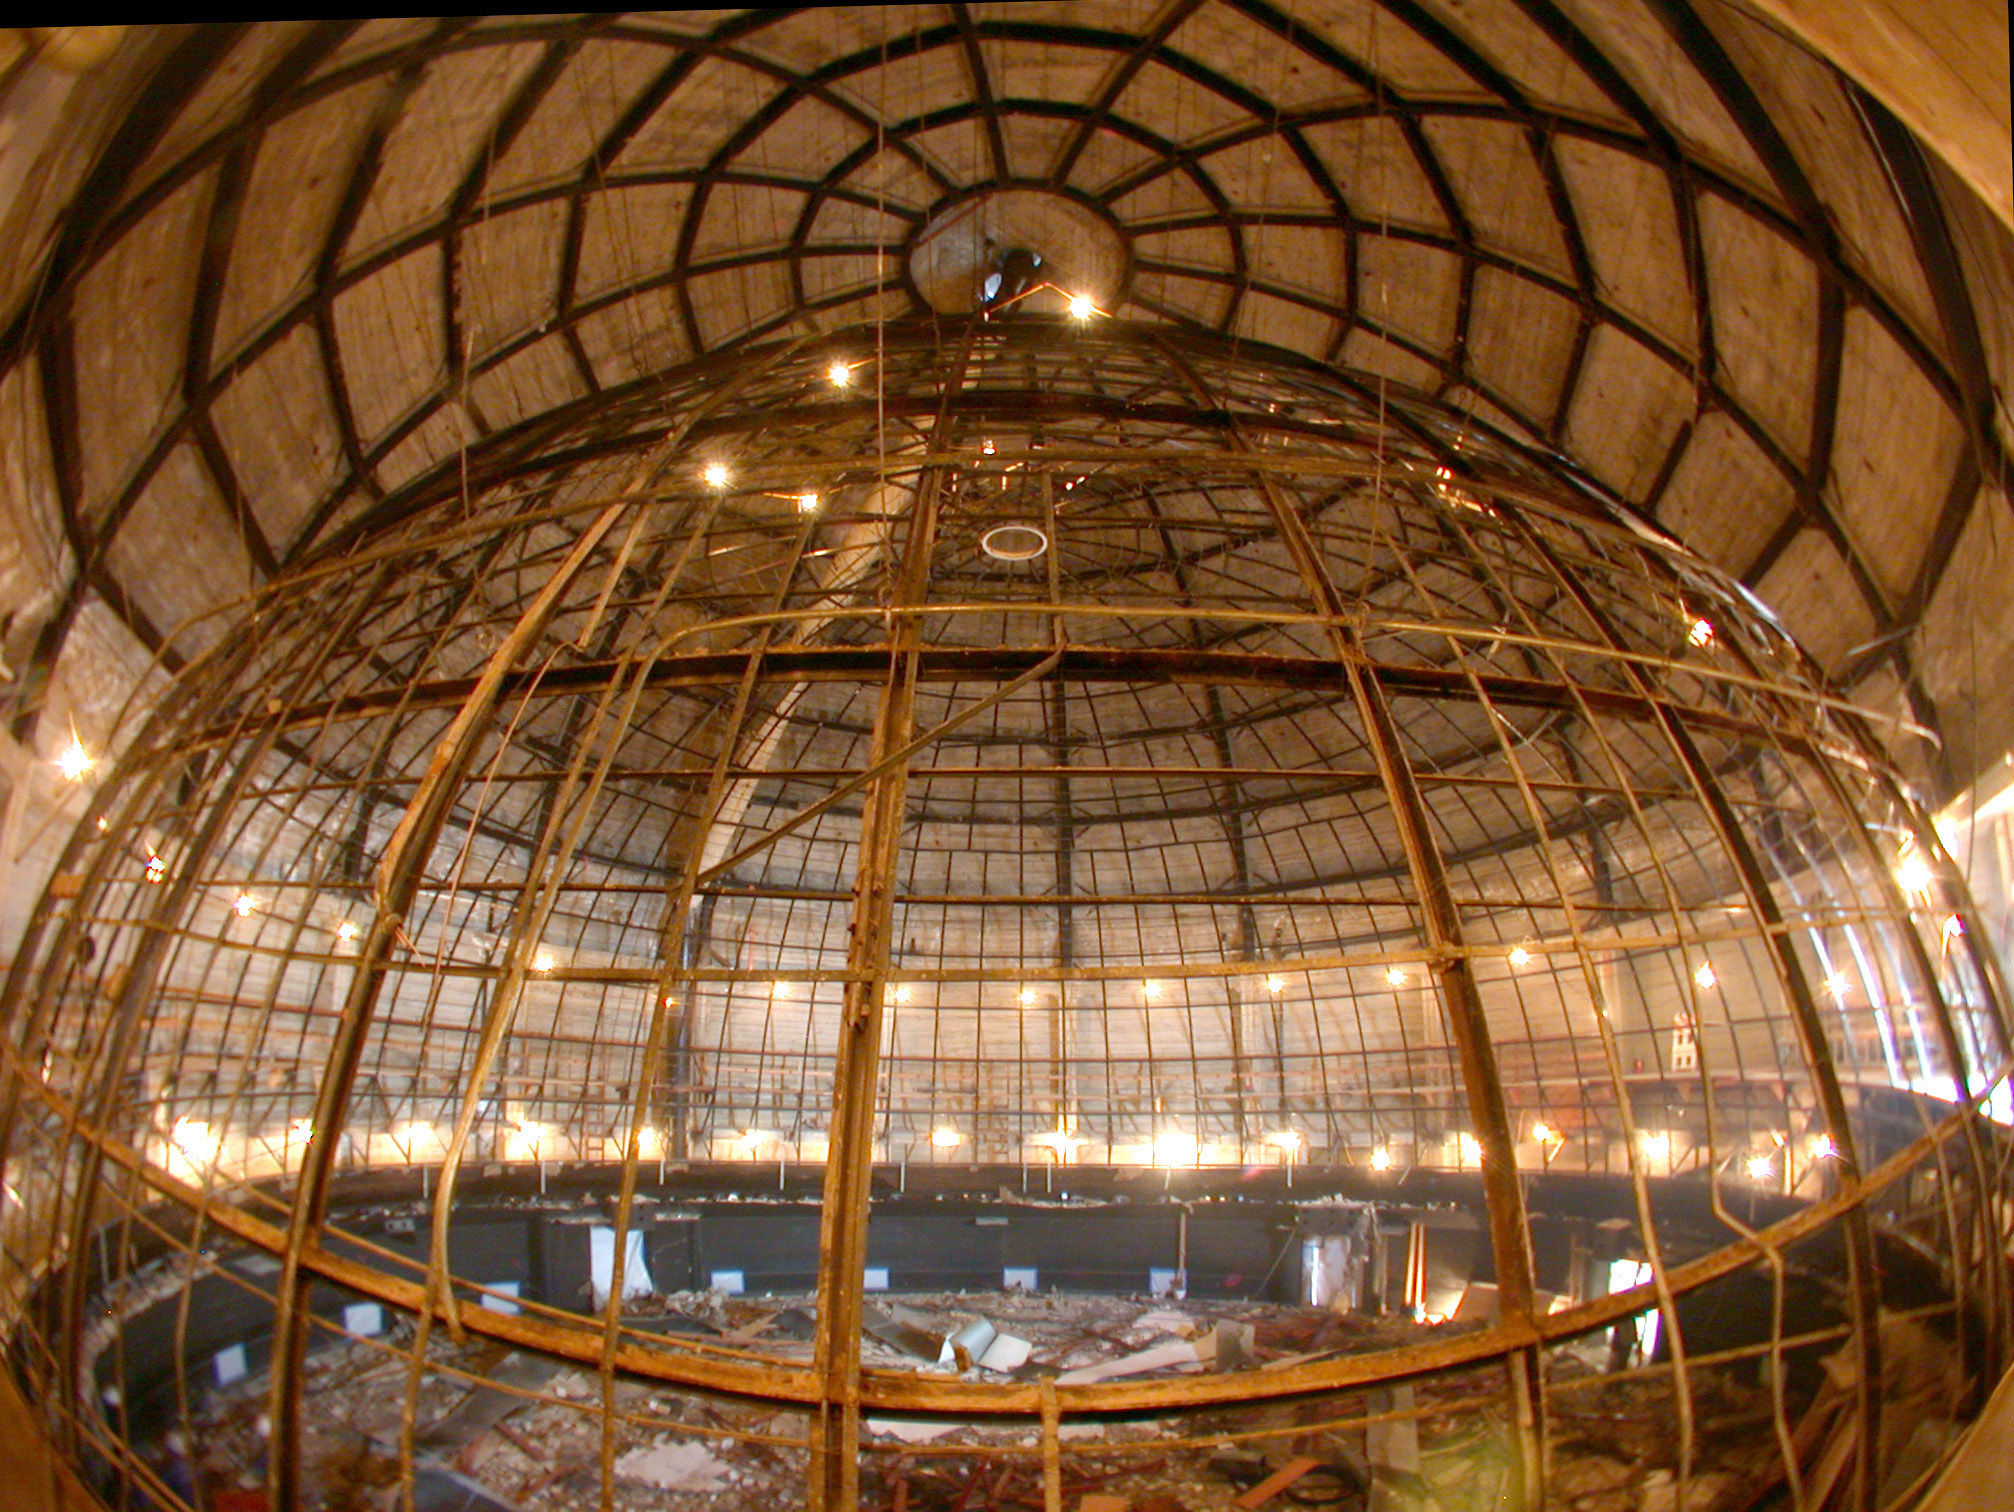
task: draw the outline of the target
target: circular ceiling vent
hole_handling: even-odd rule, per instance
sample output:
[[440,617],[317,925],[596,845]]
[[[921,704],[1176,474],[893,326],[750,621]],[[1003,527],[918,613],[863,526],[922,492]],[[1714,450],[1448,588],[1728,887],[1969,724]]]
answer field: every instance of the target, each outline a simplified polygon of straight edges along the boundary
[[1039,558],[1049,547],[1049,537],[1041,528],[1025,522],[1009,522],[991,528],[981,536],[980,549],[988,556],[1001,562],[1022,562]]

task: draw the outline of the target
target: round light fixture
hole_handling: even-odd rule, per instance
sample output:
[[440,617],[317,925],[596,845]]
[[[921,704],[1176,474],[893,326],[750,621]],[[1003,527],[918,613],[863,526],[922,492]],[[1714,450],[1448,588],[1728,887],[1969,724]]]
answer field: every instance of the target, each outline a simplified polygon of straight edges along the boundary
[[989,557],[1002,562],[1021,562],[1036,559],[1046,552],[1050,543],[1046,532],[1034,525],[1023,522],[1009,522],[989,528],[980,538],[980,548]]

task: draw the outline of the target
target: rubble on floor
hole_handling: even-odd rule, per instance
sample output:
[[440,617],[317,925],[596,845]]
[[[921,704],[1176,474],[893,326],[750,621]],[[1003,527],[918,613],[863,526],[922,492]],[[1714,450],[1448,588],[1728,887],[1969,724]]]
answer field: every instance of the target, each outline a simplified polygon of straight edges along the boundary
[[[319,1350],[307,1363],[306,1504],[332,1512],[393,1512],[405,1462],[411,1463],[417,1512],[596,1512],[604,1463],[613,1471],[616,1506],[636,1512],[774,1512],[802,1504],[807,1460],[801,1416],[618,1378],[615,1432],[603,1442],[603,1382],[593,1371],[475,1341],[458,1347],[436,1332],[415,1386],[409,1332]],[[1202,1509],[1324,1507],[1350,1512],[1458,1512],[1500,1504],[1512,1472],[1498,1365],[1299,1400],[1174,1416],[1064,1422],[1060,1435],[1065,1512],[1198,1512]],[[970,1379],[1130,1380],[1215,1370],[1266,1371],[1301,1361],[1456,1336],[1478,1325],[1434,1325],[1251,1302],[1157,1301],[1013,1293],[878,1296],[864,1319],[863,1354],[869,1370],[958,1373]],[[1610,1374],[1563,1351],[1553,1356],[1547,1389],[1551,1506],[1566,1512],[1674,1512],[1680,1505],[1676,1399],[1663,1371]],[[871,1415],[865,1423],[861,1507],[894,1512],[1038,1512],[1044,1505],[1042,1448],[1033,1425]],[[1770,1394],[1735,1371],[1692,1370],[1693,1463],[1684,1485],[1686,1512],[1744,1512],[1775,1470]],[[815,1320],[809,1299],[762,1300],[698,1294],[658,1300],[648,1312],[660,1328],[713,1332],[721,1345],[808,1363]],[[263,1387],[252,1376],[204,1400],[192,1425],[196,1458],[218,1490],[264,1470]],[[1795,1405],[1820,1456],[1837,1391]]]

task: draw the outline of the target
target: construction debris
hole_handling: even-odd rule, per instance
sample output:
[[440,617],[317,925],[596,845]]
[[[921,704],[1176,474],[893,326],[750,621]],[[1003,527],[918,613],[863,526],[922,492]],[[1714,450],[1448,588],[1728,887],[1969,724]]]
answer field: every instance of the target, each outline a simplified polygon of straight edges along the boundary
[[615,1472],[623,1478],[674,1491],[712,1491],[724,1488],[728,1479],[728,1467],[704,1445],[693,1441],[666,1440],[650,1447],[633,1449],[615,1461]]
[[1250,1510],[1264,1507],[1283,1491],[1301,1480],[1310,1472],[1318,1468],[1321,1462],[1312,1458],[1298,1457],[1291,1460],[1235,1499],[1234,1504],[1237,1508]]
[[[773,1512],[803,1501],[807,1427],[802,1415],[683,1392],[474,1341],[461,1347],[435,1334],[416,1388],[409,1358],[374,1341],[320,1351],[308,1361],[313,1413],[301,1446],[305,1504],[362,1512],[396,1512],[407,1475],[420,1512],[596,1512],[606,1463],[624,1512]],[[862,1439],[862,1512],[1206,1512],[1280,1512],[1288,1506],[1351,1512],[1455,1512],[1500,1504],[1515,1482],[1500,1369],[1486,1365],[1287,1402],[1165,1416],[1064,1419],[1048,1452],[1033,1422],[889,1414],[867,1418]],[[885,1297],[865,1314],[862,1347],[869,1372],[936,1372],[1074,1383],[1247,1370],[1458,1335],[1461,1328],[1243,1302],[1166,1301],[1004,1293]],[[1604,1373],[1601,1342],[1548,1357],[1549,1485],[1557,1505],[1572,1512],[1749,1512],[1756,1488],[1779,1484],[1769,1389],[1738,1369],[1690,1368],[1692,1463],[1680,1464],[1673,1380],[1661,1369]],[[186,1451],[214,1501],[264,1465],[263,1382],[251,1373],[200,1403]],[[661,1310],[720,1333],[704,1344],[808,1363],[815,1313],[809,1300],[700,1296]],[[1849,1441],[1855,1380],[1842,1354],[1785,1406],[1807,1495],[1843,1484],[1839,1446]],[[1920,1394],[1941,1412],[1934,1339],[1894,1334],[1898,1362],[1909,1344],[1922,1359]],[[1947,1419],[1938,1415],[1915,1454],[1932,1464]],[[603,1397],[612,1388],[615,1420],[605,1460]]]

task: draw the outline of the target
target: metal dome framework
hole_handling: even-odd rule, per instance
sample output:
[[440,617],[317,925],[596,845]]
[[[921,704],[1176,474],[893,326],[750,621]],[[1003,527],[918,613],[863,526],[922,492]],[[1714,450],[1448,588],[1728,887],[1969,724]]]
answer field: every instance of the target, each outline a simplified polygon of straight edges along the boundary
[[[6,987],[21,1054],[8,1071],[9,1275],[21,1358],[60,1430],[144,1472],[75,1402],[94,1348],[92,1241],[108,1231],[168,1242],[191,1286],[211,1234],[275,1258],[274,1487],[299,1489],[311,1289],[337,1283],[412,1318],[410,1394],[435,1370],[430,1330],[471,1331],[600,1369],[607,1488],[618,1372],[801,1413],[811,1506],[856,1505],[861,1415],[902,1409],[1032,1419],[1053,1467],[1066,1418],[1341,1398],[1368,1383],[1471,1370],[1474,1412],[1502,1425],[1528,1500],[1544,1483],[1552,1351],[1651,1306],[1680,1341],[1679,1298],[1825,1234],[1842,1246],[1844,1331],[1860,1354],[1856,1486],[1881,1483],[1878,1236],[1928,1235],[1972,1370],[1999,1358],[2008,1316],[1994,1206],[2005,1152],[1976,1114],[2008,1070],[2008,1031],[1992,963],[1964,928],[1961,887],[1870,730],[1752,598],[1541,452],[1394,382],[1199,333],[1027,315],[892,324],[746,347],[501,431],[362,511],[211,633],[97,793]],[[1502,1316],[1483,1332],[1257,1374],[1125,1385],[981,1384],[861,1369],[861,1279],[875,1165],[1195,1167],[1280,1162],[1472,1172],[1485,1212]],[[626,1328],[618,1278],[605,1311],[486,1312],[448,1258],[446,1217],[472,1164],[607,1161],[619,1235],[664,1164],[822,1162],[825,1202],[815,1354],[809,1366]],[[1550,1315],[1534,1295],[1528,1190],[1567,1171],[1623,1179],[1651,1282]],[[346,1235],[336,1184],[346,1169],[436,1166],[432,1262],[412,1268]],[[1675,1256],[1653,1202],[1679,1186],[1705,1194],[1718,1239]],[[1049,549],[1005,563],[979,545],[1002,522],[1034,525]],[[1759,1181],[1788,1202],[1750,1225]],[[1668,1368],[1688,1433],[1684,1353]]]
[[[1424,389],[1574,462],[1763,593],[1833,674],[1957,742],[1947,781],[1976,761],[1968,690],[1918,665],[1962,640],[1978,602],[1946,569],[1992,535],[1977,501],[2004,489],[1993,249],[1950,214],[1937,167],[1877,103],[1743,11],[1663,0],[1634,9],[1532,0],[1513,6],[1185,4],[1014,6],[220,26],[161,33],[123,79],[118,123],[19,229],[48,256],[18,266],[0,357],[21,448],[54,503],[31,547],[70,588],[34,644],[22,731],[80,620],[106,612],[153,651],[179,622],[317,550],[334,521],[393,492],[468,442],[586,402],[641,375],[753,340],[916,313],[914,245],[947,205],[1039,192],[1104,222],[1124,246],[1116,314],[1261,341]],[[1756,502],[1732,518],[1719,505],[1730,489]]]

